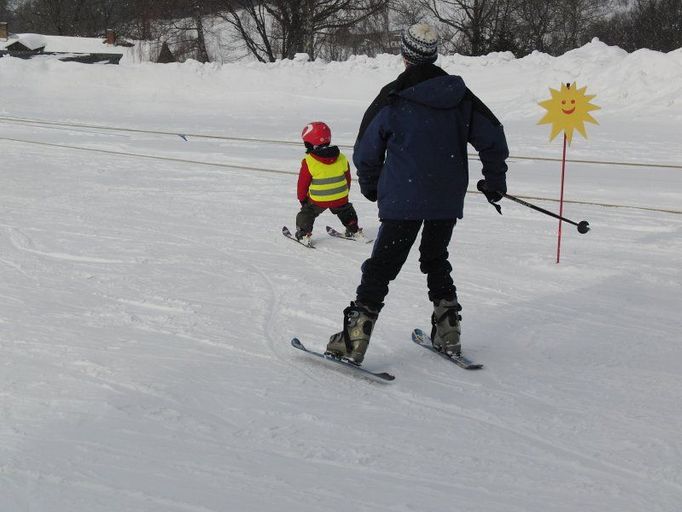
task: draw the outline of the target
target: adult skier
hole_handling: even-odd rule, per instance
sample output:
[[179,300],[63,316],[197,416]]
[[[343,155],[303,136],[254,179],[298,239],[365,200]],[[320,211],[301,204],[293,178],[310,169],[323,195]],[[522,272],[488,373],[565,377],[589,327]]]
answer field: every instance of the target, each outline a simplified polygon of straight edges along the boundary
[[420,270],[427,275],[428,296],[434,306],[431,337],[434,348],[447,354],[460,354],[460,307],[452,277],[447,250],[456,221],[463,217],[463,203],[469,180],[467,150],[468,142],[478,151],[483,166],[480,186],[491,203],[499,202],[505,193],[508,150],[502,125],[489,109],[466,86],[461,77],[448,74],[434,63],[438,55],[438,37],[435,29],[426,24],[414,24],[401,33],[401,51],[406,69],[395,80],[384,87],[365,113],[355,145],[353,161],[356,166],[361,192],[369,201],[377,201],[381,223],[371,256],[362,264],[362,278],[356,292],[356,300],[343,310],[343,330],[331,336],[326,352],[361,364],[365,355],[375,323],[384,304],[389,282],[396,278],[422,226],[420,248]]

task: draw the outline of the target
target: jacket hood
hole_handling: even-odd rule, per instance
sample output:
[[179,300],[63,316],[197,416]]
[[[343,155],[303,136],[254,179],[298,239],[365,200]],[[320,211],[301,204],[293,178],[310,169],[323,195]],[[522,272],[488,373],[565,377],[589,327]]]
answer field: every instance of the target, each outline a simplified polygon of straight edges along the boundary
[[406,100],[438,109],[451,109],[456,107],[462,100],[466,92],[466,85],[461,77],[454,75],[447,75],[432,78],[405,89],[397,93],[398,96]]
[[338,146],[320,146],[310,151],[309,154],[319,161],[326,164],[330,164],[335,162],[339,158],[340,152]]

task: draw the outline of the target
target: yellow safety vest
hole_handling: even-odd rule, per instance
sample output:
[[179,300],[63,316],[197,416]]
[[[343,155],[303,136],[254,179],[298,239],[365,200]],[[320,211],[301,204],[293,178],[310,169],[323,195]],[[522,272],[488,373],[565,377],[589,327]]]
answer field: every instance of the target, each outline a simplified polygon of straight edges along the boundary
[[333,164],[326,164],[316,160],[312,155],[307,155],[305,159],[309,171],[312,177],[312,181],[309,188],[309,197],[315,201],[322,202],[334,201],[348,196],[349,191],[345,175],[345,172],[348,168],[348,163],[346,157],[341,153]]

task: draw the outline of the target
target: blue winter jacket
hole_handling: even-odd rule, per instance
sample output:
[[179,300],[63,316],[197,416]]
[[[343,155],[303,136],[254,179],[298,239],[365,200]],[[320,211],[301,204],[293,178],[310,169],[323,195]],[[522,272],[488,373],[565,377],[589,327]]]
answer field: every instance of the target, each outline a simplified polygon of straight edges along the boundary
[[361,191],[369,200],[378,200],[380,220],[421,219],[429,220],[462,218],[464,197],[469,183],[468,169],[467,144],[471,143],[478,152],[483,166],[482,171],[489,189],[505,193],[508,150],[502,125],[482,102],[468,90],[461,77],[449,75],[433,64],[408,67],[397,80],[385,86],[365,114],[355,146],[353,160],[356,167]]

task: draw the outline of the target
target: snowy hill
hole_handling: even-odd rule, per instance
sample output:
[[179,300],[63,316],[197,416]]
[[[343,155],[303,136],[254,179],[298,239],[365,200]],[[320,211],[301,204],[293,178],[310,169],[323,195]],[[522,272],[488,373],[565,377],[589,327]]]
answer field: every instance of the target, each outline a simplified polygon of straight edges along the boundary
[[[682,53],[629,53],[595,42],[558,58],[536,53],[520,60],[503,53],[480,58],[440,57],[444,69],[461,76],[504,122],[513,156],[560,157],[560,142],[548,143],[548,127],[536,125],[549,88],[573,80],[596,96],[598,126],[588,125],[589,141],[575,137],[568,158],[622,164],[571,163],[567,169],[565,216],[590,222],[593,230],[584,236],[565,224],[561,265],[555,265],[556,222],[508,201],[501,217],[477,194],[469,194],[450,249],[462,305],[464,351],[487,366],[479,372],[466,372],[413,345],[408,336],[414,327],[427,328],[431,309],[415,250],[392,287],[365,362],[367,368],[392,371],[398,379],[385,386],[308,358],[288,346],[294,334],[318,350],[340,326],[342,311],[357,287],[360,265],[372,248],[327,237],[322,228],[338,221],[326,212],[316,223],[317,251],[307,251],[279,235],[282,224],[293,225],[297,206],[294,187],[302,148],[266,140],[295,141],[305,123],[321,118],[331,125],[336,143],[352,144],[362,113],[381,86],[401,72],[398,57],[356,58],[344,63],[123,65],[112,67],[0,58],[0,283],[0,511],[91,512],[347,511],[474,511],[479,512],[678,511],[682,502],[682,372],[681,320],[682,288],[682,149],[678,141],[682,112]],[[509,193],[545,198],[538,205],[556,210],[560,171],[557,161],[510,159]],[[363,200],[355,185],[350,194],[366,232],[373,237],[378,227],[375,205]],[[260,142],[176,136],[172,133],[249,138]],[[471,160],[471,190],[478,177],[479,163]]]

